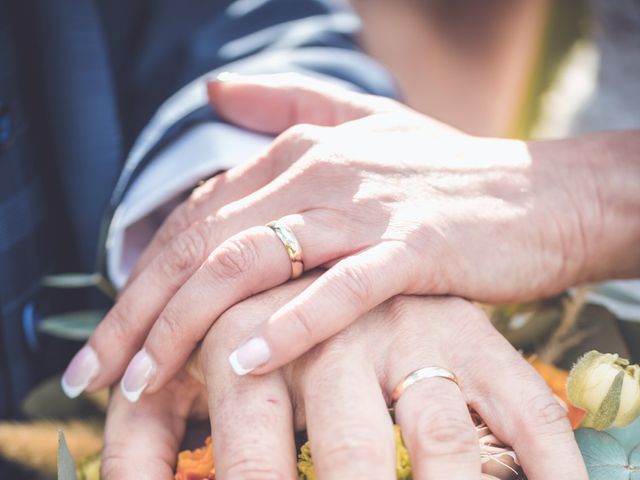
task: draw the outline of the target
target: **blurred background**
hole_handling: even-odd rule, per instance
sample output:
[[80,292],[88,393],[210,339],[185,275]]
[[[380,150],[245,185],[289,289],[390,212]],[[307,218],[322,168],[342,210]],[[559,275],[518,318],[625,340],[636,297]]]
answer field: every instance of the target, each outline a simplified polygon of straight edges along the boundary
[[362,43],[365,49],[388,68],[396,78],[406,101],[412,107],[472,134],[503,137],[562,136],[569,130],[571,118],[591,96],[597,75],[598,53],[593,41],[588,1],[582,0],[522,0],[515,2],[507,0],[351,0],[352,5],[363,19]]

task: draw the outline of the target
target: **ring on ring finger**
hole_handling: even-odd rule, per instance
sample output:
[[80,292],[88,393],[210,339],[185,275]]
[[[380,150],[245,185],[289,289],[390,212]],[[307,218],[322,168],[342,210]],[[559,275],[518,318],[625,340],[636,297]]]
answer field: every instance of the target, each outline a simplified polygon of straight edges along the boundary
[[282,242],[291,262],[291,279],[295,279],[301,276],[304,271],[304,265],[302,257],[302,248],[297,238],[291,229],[284,222],[278,221],[274,221],[267,224],[266,226],[273,230],[277,237]]
[[404,377],[404,379],[396,386],[391,395],[392,403],[392,408],[396,405],[402,394],[409,388],[417,383],[430,378],[444,378],[450,380],[459,386],[458,380],[454,373],[442,367],[436,366],[428,366],[413,371]]

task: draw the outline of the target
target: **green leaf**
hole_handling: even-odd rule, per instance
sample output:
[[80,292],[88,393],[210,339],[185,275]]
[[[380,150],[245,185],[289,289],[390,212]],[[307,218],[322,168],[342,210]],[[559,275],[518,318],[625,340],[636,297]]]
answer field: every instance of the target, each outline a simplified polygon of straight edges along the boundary
[[100,282],[101,276],[99,273],[93,273],[89,274],[83,273],[66,273],[62,274],[58,274],[45,276],[42,280],[42,286],[52,288],[83,288],[94,287]]
[[76,468],[71,454],[68,448],[63,432],[59,430],[58,462],[58,480],[76,480]]
[[87,396],[82,395],[74,399],[69,399],[63,392],[60,385],[60,374],[47,379],[33,388],[22,403],[21,409],[23,414],[30,419],[62,419],[75,418],[98,417],[102,415],[102,411]]
[[117,296],[117,290],[110,281],[101,274],[97,274],[99,278],[96,284],[96,287],[103,292],[106,296],[112,300],[115,300]]
[[39,332],[56,337],[72,340],[82,341],[88,339],[91,334],[107,313],[102,310],[88,310],[49,316],[40,321],[37,328]]
[[108,297],[112,299],[116,299],[117,291],[107,278],[100,273],[97,272],[88,274],[84,273],[68,273],[45,276],[41,281],[42,286],[50,288],[69,289],[89,288],[94,287],[100,290]]
[[596,414],[592,416],[588,413],[588,417],[593,417],[593,424],[592,426],[598,430],[603,430],[612,425],[618,414],[621,401],[622,388],[625,372],[621,370],[615,377]]
[[575,433],[576,440],[583,456],[589,475],[589,480],[629,480],[630,476],[630,472],[627,466],[627,455],[624,449],[617,440],[607,433],[590,429],[578,429]]
[[71,406],[76,405],[75,401],[67,398],[62,391],[60,385],[60,376],[56,375],[33,388],[22,403],[22,411],[26,417],[31,419],[42,418],[48,419],[69,417],[75,413]]

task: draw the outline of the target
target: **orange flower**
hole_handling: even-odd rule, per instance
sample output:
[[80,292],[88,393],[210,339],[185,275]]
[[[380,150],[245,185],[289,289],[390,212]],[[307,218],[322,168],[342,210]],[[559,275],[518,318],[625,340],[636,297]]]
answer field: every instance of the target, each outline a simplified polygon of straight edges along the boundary
[[535,355],[533,355],[527,359],[531,364],[543,378],[552,391],[564,404],[567,408],[567,415],[574,430],[579,427],[586,414],[585,411],[573,405],[568,398],[567,389],[567,384],[569,372],[558,368],[542,361]]
[[193,450],[186,450],[179,453],[175,480],[215,480],[215,473],[213,452],[212,441],[211,437],[207,437],[204,447]]

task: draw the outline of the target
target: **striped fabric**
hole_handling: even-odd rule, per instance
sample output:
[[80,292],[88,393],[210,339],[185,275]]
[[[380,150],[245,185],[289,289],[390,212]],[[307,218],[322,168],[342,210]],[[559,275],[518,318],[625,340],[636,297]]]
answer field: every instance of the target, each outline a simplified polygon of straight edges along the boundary
[[[42,274],[68,271],[93,272],[96,266],[101,219],[118,201],[139,172],[157,151],[192,125],[216,118],[203,102],[185,108],[185,114],[159,132],[144,132],[155,139],[125,162],[125,154],[165,100],[201,76],[230,65],[247,72],[306,71],[340,79],[370,93],[389,94],[394,90],[386,74],[355,49],[352,35],[359,26],[351,14],[336,11],[329,0],[246,0],[205,2],[201,0],[67,0],[24,2],[0,0],[0,417],[19,415],[19,403],[33,383],[53,372],[60,371],[77,345],[36,336],[33,326],[44,313],[90,307],[100,298],[79,294],[56,297],[39,287]],[[203,88],[193,83],[190,88]]]

